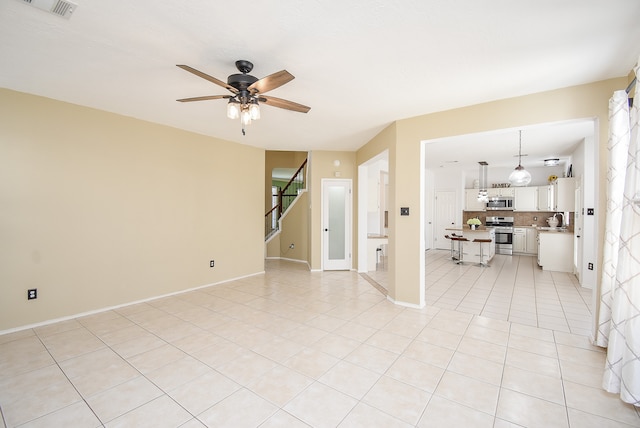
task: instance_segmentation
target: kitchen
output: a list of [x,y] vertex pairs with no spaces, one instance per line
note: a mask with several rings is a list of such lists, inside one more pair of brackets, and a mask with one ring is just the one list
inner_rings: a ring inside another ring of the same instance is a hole
[[508,187],[506,183],[500,187],[488,188],[489,200],[485,203],[477,202],[478,189],[465,189],[466,202],[463,214],[463,225],[471,218],[478,218],[488,228],[495,228],[495,253],[509,255],[515,254],[537,256],[539,266],[544,270],[564,272],[573,272],[575,202],[576,178],[557,178],[554,174],[549,184],[542,186],[518,187]]
[[[542,270],[574,273],[583,286],[591,287],[583,282],[583,271],[590,269],[590,258],[593,251],[592,237],[585,233],[585,222],[590,228],[594,226],[593,215],[586,223],[581,211],[583,206],[594,206],[594,202],[585,191],[595,179],[592,166],[595,162],[593,142],[594,122],[585,120],[541,125],[520,129],[511,129],[426,142],[425,242],[427,248],[451,250],[451,243],[445,236],[450,228],[469,228],[467,221],[472,218],[478,218],[484,227],[496,227],[495,253],[506,255],[512,254],[537,257],[537,264]],[[514,186],[509,181],[510,174],[520,164],[531,174],[531,181],[525,186]],[[485,184],[490,202],[477,201],[483,174],[480,162],[485,162]],[[589,208],[585,214],[593,214]]]

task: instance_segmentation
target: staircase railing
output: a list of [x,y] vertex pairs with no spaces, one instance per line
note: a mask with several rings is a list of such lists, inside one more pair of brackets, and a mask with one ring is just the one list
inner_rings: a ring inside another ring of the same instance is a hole
[[287,184],[282,189],[278,188],[277,195],[272,195],[277,197],[277,204],[265,214],[265,237],[267,238],[274,234],[279,229],[278,221],[287,210],[301,191],[306,188],[305,183],[307,159],[305,159],[303,163],[293,175]]

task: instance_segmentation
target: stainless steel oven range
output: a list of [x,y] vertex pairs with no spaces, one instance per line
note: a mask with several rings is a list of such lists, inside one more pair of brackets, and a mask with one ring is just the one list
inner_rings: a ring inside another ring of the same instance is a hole
[[485,219],[485,226],[495,229],[495,240],[496,244],[495,249],[496,254],[503,254],[512,255],[513,251],[513,229],[514,217],[509,217],[487,216]]

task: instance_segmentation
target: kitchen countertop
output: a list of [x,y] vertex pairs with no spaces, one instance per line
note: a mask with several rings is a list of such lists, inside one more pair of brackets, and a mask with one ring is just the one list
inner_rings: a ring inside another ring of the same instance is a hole
[[487,228],[483,226],[482,226],[475,230],[470,229],[468,226],[464,227],[459,226],[455,226],[450,228],[445,228],[445,230],[450,231],[459,231],[465,233],[486,233],[492,230],[491,228]]
[[572,231],[568,229],[562,229],[560,228],[556,229],[552,229],[537,227],[538,233],[554,233],[573,234],[573,231]]

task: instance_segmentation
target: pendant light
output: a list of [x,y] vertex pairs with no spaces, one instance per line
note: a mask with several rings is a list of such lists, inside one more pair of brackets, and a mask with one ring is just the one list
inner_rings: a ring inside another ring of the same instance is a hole
[[477,199],[480,202],[489,202],[487,187],[487,169],[488,163],[485,161],[479,161],[479,189]]
[[519,134],[519,164],[509,176],[509,182],[514,186],[524,186],[528,185],[531,181],[531,175],[521,164],[521,156],[522,158],[521,149],[522,132],[520,129]]

